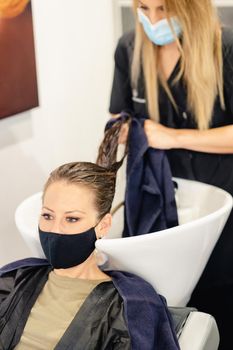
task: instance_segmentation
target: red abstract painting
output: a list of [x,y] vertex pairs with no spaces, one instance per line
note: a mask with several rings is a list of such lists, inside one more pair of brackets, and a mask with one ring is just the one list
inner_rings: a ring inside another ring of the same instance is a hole
[[31,4],[29,0],[0,0],[0,118],[5,118],[38,106],[38,97],[36,69],[33,28]]

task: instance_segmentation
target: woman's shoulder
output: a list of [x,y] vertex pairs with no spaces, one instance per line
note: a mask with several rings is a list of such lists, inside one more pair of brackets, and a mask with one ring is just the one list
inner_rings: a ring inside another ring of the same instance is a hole
[[43,266],[49,266],[48,261],[44,259],[36,258],[26,258],[24,259],[18,260],[10,263],[1,267],[0,270],[0,277],[17,270],[24,268],[24,269],[28,267],[35,267],[35,268]]
[[127,72],[128,72],[129,64],[132,60],[133,53],[134,47],[134,31],[130,31],[121,36],[118,40],[118,42],[116,48],[114,58],[115,56],[115,63]]
[[134,45],[135,33],[133,30],[125,33],[120,37],[118,41],[118,45],[125,47],[131,46],[133,47]]
[[122,52],[126,52],[127,54],[127,56],[131,56],[133,52],[134,46],[134,42],[135,34],[133,30],[122,35],[118,40],[117,46],[116,49],[116,53]]
[[158,298],[160,299],[162,297],[158,294],[157,294],[155,290],[151,284],[139,276],[129,272],[121,271],[115,271],[111,270],[113,271],[107,271],[107,273],[112,279],[115,286],[122,295],[127,295],[128,297],[139,298],[145,299],[149,297]]

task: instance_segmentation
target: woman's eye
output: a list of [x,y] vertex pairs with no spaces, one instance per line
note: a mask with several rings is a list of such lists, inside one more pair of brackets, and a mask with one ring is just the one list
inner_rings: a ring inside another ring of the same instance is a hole
[[143,5],[139,5],[139,8],[144,11],[147,11],[148,9],[149,8]]
[[161,12],[164,12],[165,10],[164,6],[161,6],[157,9]]
[[52,218],[52,216],[51,215],[47,213],[44,213],[40,215],[46,220],[51,220]]
[[67,217],[66,220],[67,221],[71,223],[75,223],[79,221],[80,219],[81,218],[73,217]]

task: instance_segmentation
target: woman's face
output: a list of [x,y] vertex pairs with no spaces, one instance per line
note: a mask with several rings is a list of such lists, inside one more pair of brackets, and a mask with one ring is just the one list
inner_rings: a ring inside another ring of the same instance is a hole
[[138,6],[143,12],[150,20],[151,23],[154,24],[158,22],[160,20],[166,18],[166,14],[163,0],[138,0]]
[[95,226],[98,222],[97,218],[98,214],[94,204],[94,195],[92,191],[84,186],[75,184],[68,184],[62,181],[51,183],[45,192],[39,224],[40,228],[42,231],[66,234],[75,234],[83,232]]

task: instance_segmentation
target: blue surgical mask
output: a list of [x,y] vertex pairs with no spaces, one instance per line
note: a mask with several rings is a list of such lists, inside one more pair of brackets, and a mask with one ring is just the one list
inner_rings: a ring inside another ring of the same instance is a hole
[[45,255],[50,264],[55,268],[59,269],[60,268],[64,269],[76,266],[84,262],[91,254],[95,248],[96,235],[94,227],[86,231],[81,233],[75,234],[62,234],[42,231],[40,228],[38,228],[41,245],[43,249]]
[[[163,19],[159,21],[155,24],[152,24],[147,16],[143,13],[141,9],[137,8],[138,17],[139,21],[142,25],[146,34],[151,41],[155,44],[159,46],[163,46],[171,43],[175,41],[175,38],[172,30],[167,19]],[[181,26],[177,18],[175,17],[171,17],[170,20],[174,31],[177,37],[180,37],[182,30]]]

